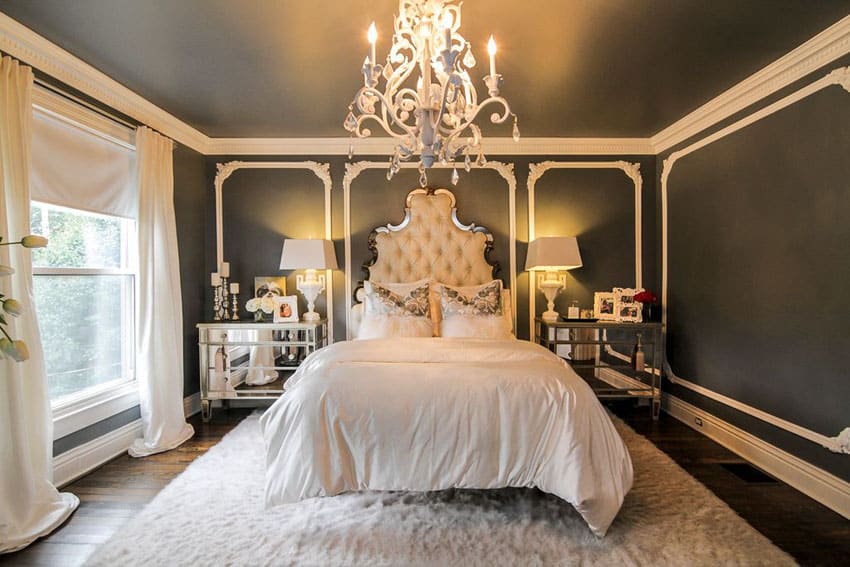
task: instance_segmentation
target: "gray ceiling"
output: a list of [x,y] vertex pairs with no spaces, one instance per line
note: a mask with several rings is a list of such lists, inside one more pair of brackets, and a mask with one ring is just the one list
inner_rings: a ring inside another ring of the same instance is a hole
[[[364,31],[373,18],[379,29],[378,54],[385,57],[397,0],[0,0],[0,10],[211,137],[309,137],[346,136],[341,124],[352,96],[362,83],[359,70],[367,50]],[[479,62],[486,62],[485,40],[492,31],[499,42],[498,70],[505,78],[503,93],[519,116],[524,136],[607,137],[643,137],[652,135],[849,14],[849,0],[465,0],[461,32],[471,43]],[[488,127],[485,134],[510,136],[510,126]]]

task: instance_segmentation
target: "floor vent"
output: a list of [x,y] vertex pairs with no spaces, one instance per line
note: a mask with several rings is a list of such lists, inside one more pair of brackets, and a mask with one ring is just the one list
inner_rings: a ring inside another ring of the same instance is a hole
[[779,481],[748,463],[735,462],[733,463],[721,463],[721,466],[747,483],[776,483]]

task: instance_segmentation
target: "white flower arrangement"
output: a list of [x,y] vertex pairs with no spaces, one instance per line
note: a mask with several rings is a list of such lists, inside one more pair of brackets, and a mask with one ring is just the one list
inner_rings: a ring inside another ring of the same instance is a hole
[[[13,339],[6,329],[6,316],[17,317],[23,313],[23,306],[16,300],[0,293],[0,305],[2,309],[0,313],[0,349],[0,359],[7,357],[19,362],[23,362],[29,358],[29,352],[26,343],[22,340]],[[19,244],[26,248],[39,248],[47,246],[48,239],[39,235],[28,235],[16,242],[3,242],[0,236],[0,246]],[[15,273],[12,267],[0,264],[0,277],[9,276]]]
[[251,299],[246,302],[246,310],[255,314],[254,319],[258,322],[262,322],[264,318],[263,313],[271,314],[274,310],[274,303],[273,298],[275,294],[271,292],[267,292],[263,297],[256,297]]

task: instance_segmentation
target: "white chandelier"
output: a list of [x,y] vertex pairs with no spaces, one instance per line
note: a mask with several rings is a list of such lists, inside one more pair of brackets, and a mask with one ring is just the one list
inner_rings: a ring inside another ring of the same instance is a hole
[[[469,171],[473,158],[479,166],[487,162],[482,151],[482,133],[475,121],[486,106],[491,107],[490,122],[502,125],[510,116],[514,118],[513,139],[519,141],[517,118],[511,111],[507,101],[498,94],[502,78],[496,71],[495,61],[496,45],[491,35],[488,45],[490,72],[484,79],[489,96],[480,102],[468,71],[477,64],[470,45],[458,32],[461,24],[461,3],[457,0],[400,0],[392,46],[384,66],[377,64],[376,57],[377,32],[373,21],[367,35],[371,51],[363,64],[364,85],[356,94],[343,125],[352,137],[364,138],[371,135],[371,130],[363,125],[371,119],[398,141],[387,174],[389,180],[399,170],[401,161],[419,155],[420,184],[427,185],[426,169],[438,161],[443,164],[462,162]],[[411,76],[417,66],[420,74],[413,89]],[[452,173],[452,183],[457,184],[458,174],[456,166]],[[382,91],[377,88],[382,77],[386,81]],[[349,151],[349,158],[353,153],[353,144]]]

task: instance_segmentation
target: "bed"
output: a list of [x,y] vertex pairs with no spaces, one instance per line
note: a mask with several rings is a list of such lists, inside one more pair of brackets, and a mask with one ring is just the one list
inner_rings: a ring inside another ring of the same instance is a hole
[[591,389],[563,360],[541,346],[512,338],[510,294],[494,276],[499,267],[488,260],[494,239],[484,228],[459,222],[453,194],[447,190],[416,189],[407,196],[404,221],[377,228],[368,239],[373,256],[365,267],[367,275],[350,319],[357,327],[356,340],[335,343],[310,355],[285,385],[285,392],[260,419],[266,448],[266,506],[361,490],[398,490],[425,491],[461,488],[534,487],[567,501],[579,512],[595,535],[604,536],[632,485],[633,471],[627,449]]

